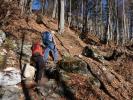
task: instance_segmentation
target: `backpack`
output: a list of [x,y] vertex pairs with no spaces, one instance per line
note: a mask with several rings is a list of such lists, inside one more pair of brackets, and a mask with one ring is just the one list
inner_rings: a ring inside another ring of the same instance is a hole
[[40,10],[41,8],[41,4],[42,6],[41,0],[33,0],[32,5],[32,10]]
[[46,46],[52,43],[54,43],[53,40],[52,34],[50,32],[46,31],[47,32],[43,32],[42,35],[42,40],[45,46],[46,44]]
[[40,43],[41,42],[37,42],[33,44],[31,50],[32,48],[32,56],[35,55],[33,56],[37,55],[36,56],[38,55],[43,56],[43,49]]

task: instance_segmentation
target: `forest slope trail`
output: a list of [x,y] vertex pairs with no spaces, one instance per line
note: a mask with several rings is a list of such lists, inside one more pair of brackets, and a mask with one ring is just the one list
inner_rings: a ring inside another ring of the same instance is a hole
[[55,32],[55,38],[57,46],[57,48],[59,52],[59,59],[60,61],[63,57],[64,56],[72,57],[74,56],[78,57],[83,60],[88,64],[88,68],[95,77],[100,81],[101,85],[101,87],[95,89],[95,93],[99,93],[97,94],[101,96],[103,95],[112,98],[110,99],[122,100],[126,100],[130,99],[133,95],[132,94],[133,89],[132,84],[126,81],[125,81],[124,77],[120,75],[113,70],[111,69],[113,65],[112,62],[106,61],[103,63],[104,62],[100,62],[90,57],[91,58],[88,58],[82,55],[83,50],[86,45],[87,47],[87,44],[82,41],[79,37],[74,31],[69,29],[66,26],[64,34],[59,34],[57,33],[58,25],[56,21],[52,21],[45,17],[44,19],[45,19],[49,27],[44,26],[46,25],[41,24],[37,24],[34,18],[29,18],[28,22],[24,19],[23,18],[18,20],[12,20],[10,25],[4,29],[7,31],[9,30],[14,36],[21,40],[23,35],[24,35],[24,40],[27,41],[31,42],[36,38],[41,37],[41,32],[51,30]]

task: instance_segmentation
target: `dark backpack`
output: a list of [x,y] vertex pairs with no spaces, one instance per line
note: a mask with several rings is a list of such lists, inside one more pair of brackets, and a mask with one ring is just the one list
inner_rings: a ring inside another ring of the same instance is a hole
[[47,31],[45,32],[43,32],[42,35],[42,40],[44,44],[44,45],[48,45],[52,43],[53,43],[53,38],[51,33]]

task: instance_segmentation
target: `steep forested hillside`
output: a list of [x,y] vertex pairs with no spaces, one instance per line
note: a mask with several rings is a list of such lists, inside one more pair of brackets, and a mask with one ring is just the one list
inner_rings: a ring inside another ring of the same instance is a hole
[[[41,2],[43,6],[39,12],[39,13],[32,11],[32,3],[35,1],[27,0],[1,0],[0,3],[0,100],[59,100],[127,100],[133,100],[133,55],[132,32],[132,0],[42,0]],[[51,55],[48,59],[48,64],[45,65],[44,72],[45,72],[40,85],[39,89],[37,89],[37,86],[34,80],[34,66],[30,67],[32,53],[31,48],[34,40],[39,39],[42,41],[41,34],[45,31],[50,31],[54,32],[55,42],[56,40],[56,45],[59,55],[57,64],[54,64]],[[25,68],[28,66],[28,70]]]

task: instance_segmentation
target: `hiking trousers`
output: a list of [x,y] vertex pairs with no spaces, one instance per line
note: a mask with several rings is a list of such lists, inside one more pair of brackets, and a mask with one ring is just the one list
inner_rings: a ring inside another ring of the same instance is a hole
[[45,64],[44,61],[43,56],[39,55],[34,55],[33,54],[32,59],[35,64],[36,71],[35,74],[35,82],[37,82],[38,83],[41,79],[43,75],[44,71]]
[[58,59],[58,52],[56,46],[53,44],[49,44],[51,45],[46,46],[46,48],[44,52],[44,61],[47,62],[50,51],[52,52],[52,55],[54,59],[54,63],[57,63]]

